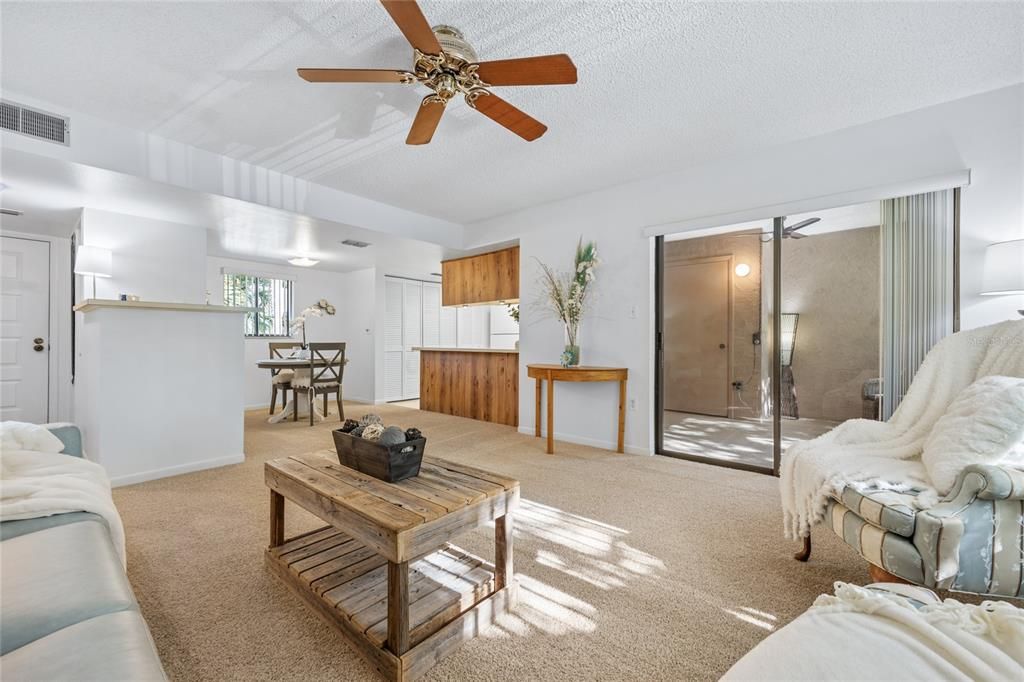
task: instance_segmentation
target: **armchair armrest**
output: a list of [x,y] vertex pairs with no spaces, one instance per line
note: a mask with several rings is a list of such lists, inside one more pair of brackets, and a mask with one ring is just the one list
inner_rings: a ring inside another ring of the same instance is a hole
[[1019,580],[1010,587],[990,582],[990,578],[1002,575],[1001,566],[1011,566],[1021,559],[1015,542],[996,543],[994,539],[1003,532],[1019,533],[1020,500],[1024,500],[1024,471],[1008,466],[976,464],[967,467],[962,471],[950,493],[939,503],[918,513],[913,541],[920,552],[931,584],[940,589],[953,589],[971,592],[1016,596]]
[[962,471],[950,493],[943,501],[950,501],[957,498],[992,500],[1024,500],[1024,471],[1014,468],[1005,466],[981,464],[975,464],[967,467]]
[[65,423],[50,423],[42,425],[48,430],[60,439],[64,445],[63,454],[81,458],[83,454],[82,436],[79,427],[75,424],[63,422]]

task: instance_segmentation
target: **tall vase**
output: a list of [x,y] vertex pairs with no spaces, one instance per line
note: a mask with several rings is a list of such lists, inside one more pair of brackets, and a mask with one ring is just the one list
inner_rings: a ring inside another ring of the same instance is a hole
[[570,333],[570,329],[566,325],[565,332],[565,344],[563,352],[560,359],[560,364],[564,367],[577,367],[580,363],[579,326],[577,326],[574,334]]

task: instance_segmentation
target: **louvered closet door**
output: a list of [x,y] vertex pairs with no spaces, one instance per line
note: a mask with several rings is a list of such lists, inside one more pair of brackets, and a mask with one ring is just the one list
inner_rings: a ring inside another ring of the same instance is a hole
[[417,399],[419,395],[420,373],[420,363],[419,352],[412,349],[423,345],[423,306],[422,283],[418,282],[407,281],[402,283],[404,288],[403,317],[403,333],[404,337],[403,346],[403,399]]
[[403,396],[404,371],[403,326],[404,281],[385,278],[385,320],[384,327],[383,400],[401,400]]

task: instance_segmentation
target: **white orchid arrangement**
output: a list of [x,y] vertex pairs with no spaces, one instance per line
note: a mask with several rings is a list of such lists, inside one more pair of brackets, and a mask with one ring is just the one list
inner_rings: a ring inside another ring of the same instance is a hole
[[566,336],[566,350],[561,361],[566,365],[578,365],[579,357],[578,339],[580,322],[585,312],[591,285],[595,280],[594,270],[600,263],[594,242],[583,243],[581,237],[576,250],[573,273],[560,272],[546,265],[538,260],[541,270],[540,282],[542,306],[564,325]]
[[306,323],[308,318],[317,317],[322,317],[325,315],[336,315],[336,308],[325,299],[320,299],[318,302],[306,308],[290,322],[290,330],[293,334],[301,329],[303,339],[303,348],[306,348]]

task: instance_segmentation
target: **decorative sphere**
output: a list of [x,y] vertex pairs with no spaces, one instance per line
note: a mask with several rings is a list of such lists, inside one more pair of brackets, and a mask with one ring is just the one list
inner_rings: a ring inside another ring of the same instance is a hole
[[351,419],[346,419],[342,426],[340,430],[346,433],[350,433],[359,426],[359,422],[355,420]]
[[410,441],[418,439],[422,437],[422,432],[417,428],[413,427],[405,430],[405,438]]
[[385,428],[379,438],[379,442],[383,445],[396,445],[406,442],[406,434],[402,429],[396,426],[390,426]]
[[382,424],[382,418],[376,414],[370,413],[362,416],[359,421],[359,425],[366,426],[373,424]]
[[370,424],[365,427],[362,433],[362,438],[371,441],[378,441],[383,433],[385,428],[380,424]]
[[366,427],[362,426],[358,426],[350,432],[350,435],[354,437],[361,437]]

